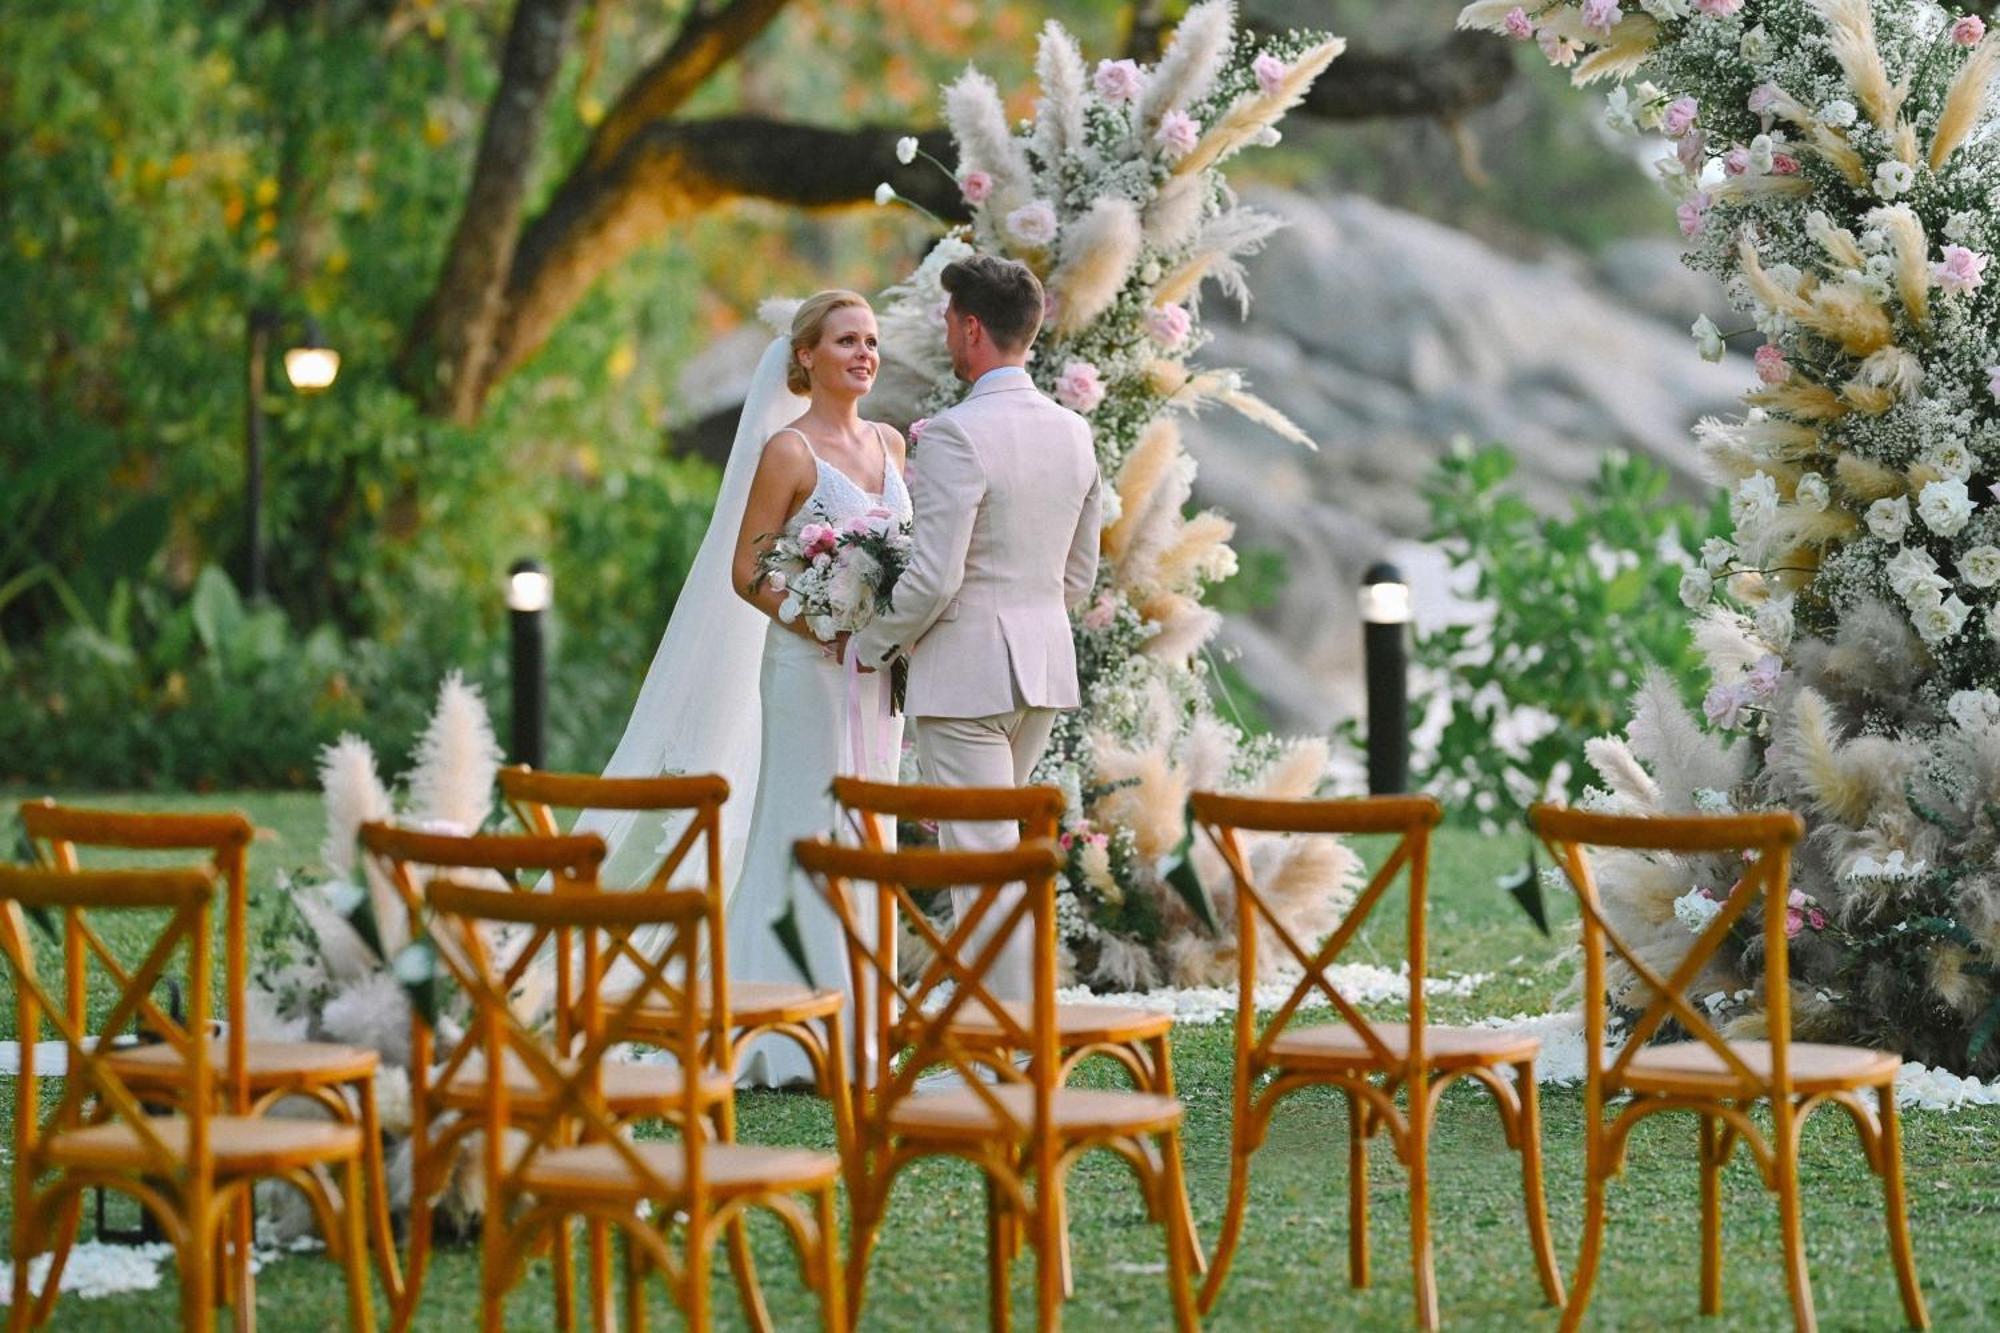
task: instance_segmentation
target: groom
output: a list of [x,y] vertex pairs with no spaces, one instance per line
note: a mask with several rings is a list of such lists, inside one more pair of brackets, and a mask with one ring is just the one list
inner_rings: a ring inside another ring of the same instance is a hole
[[[1100,481],[1090,429],[1083,418],[1039,393],[1024,366],[1044,313],[1044,293],[1033,272],[1018,262],[979,254],[944,268],[946,341],[955,375],[973,387],[961,402],[925,425],[908,474],[914,515],[912,558],[893,590],[893,604],[845,645],[870,667],[907,654],[906,714],[912,719],[919,765],[927,783],[958,787],[1024,786],[1047,745],[1057,713],[1081,702],[1069,613],[1089,596],[1096,578],[1100,524]],[[1027,999],[1032,983],[1031,935],[1019,929],[997,959],[989,981],[998,998]],[[1018,842],[1017,828],[1007,823],[958,822],[942,825],[941,842],[951,850],[1007,850]],[[974,894],[957,890],[957,910],[969,911]]]

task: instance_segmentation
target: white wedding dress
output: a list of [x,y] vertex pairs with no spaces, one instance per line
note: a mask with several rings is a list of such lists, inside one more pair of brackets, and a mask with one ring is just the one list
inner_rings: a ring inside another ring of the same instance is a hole
[[[721,818],[730,979],[802,981],[771,926],[794,903],[814,986],[850,990],[842,938],[832,911],[791,864],[795,839],[839,831],[829,790],[833,775],[862,767],[851,756],[846,674],[819,650],[739,597],[731,585],[736,541],[763,446],[810,405],[785,387],[790,343],[782,334],[767,346],[752,377],[709,525],[605,776],[720,774],[732,789]],[[685,828],[685,817],[640,811],[585,811],[574,831],[600,833],[608,846],[601,879],[612,889],[642,886]],[[879,504],[903,520],[911,515],[908,492],[886,453],[879,495],[820,459],[815,490],[791,525],[803,524],[816,505],[834,522],[864,515]],[[886,672],[856,678],[860,715],[873,729],[871,778],[894,781],[899,767],[901,719],[885,717]],[[738,1066],[739,1083],[776,1086],[810,1077],[810,1063],[794,1043],[781,1038],[758,1041]],[[775,326],[789,326],[791,311],[780,307],[767,316]]]
[[[762,712],[761,753],[748,842],[727,910],[729,980],[810,981],[818,988],[852,990],[842,932],[834,912],[792,861],[795,840],[842,830],[828,784],[835,774],[859,774],[878,782],[897,779],[903,719],[888,715],[888,672],[857,674],[853,704],[866,731],[861,755],[853,754],[848,673],[812,643],[779,625],[767,627],[758,681]],[[881,507],[902,523],[911,517],[911,503],[900,473],[883,449],[880,491],[870,491],[814,452],[818,475],[813,493],[785,527],[793,535],[809,520],[839,526]],[[752,1043],[738,1063],[738,1082],[749,1086],[777,1086],[813,1078],[809,1062],[796,1042],[780,1037],[763,1037]],[[793,904],[810,976],[802,977],[770,926]]]

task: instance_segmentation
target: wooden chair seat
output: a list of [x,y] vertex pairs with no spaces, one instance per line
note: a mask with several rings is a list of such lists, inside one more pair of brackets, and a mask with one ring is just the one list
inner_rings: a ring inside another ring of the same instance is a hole
[[[1424,1026],[1424,1064],[1443,1071],[1481,1066],[1511,1065],[1537,1056],[1540,1040],[1524,1033],[1488,1028],[1464,1028],[1429,1025]],[[1288,1029],[1272,1043],[1273,1062],[1277,1067],[1305,1069],[1353,1069],[1378,1067],[1382,1061],[1357,1030],[1348,1024],[1327,1024]],[[1407,1058],[1409,1027],[1405,1022],[1373,1022],[1370,1026],[1399,1063]]]
[[[845,1001],[842,992],[815,990],[801,983],[729,980],[728,1009],[732,1027],[739,1029],[762,1027],[767,1025],[817,1021],[840,1011]],[[642,1008],[632,1025],[636,1031],[670,1027],[678,1021],[678,1014],[663,1005],[653,1003]],[[624,997],[612,994],[602,1002],[615,1008]]]
[[[377,1052],[366,1048],[329,1043],[251,1041],[246,1048],[246,1075],[252,1095],[282,1087],[336,1085],[372,1077],[380,1064]],[[161,1042],[111,1052],[105,1060],[128,1085],[163,1088],[187,1081],[185,1061],[173,1046]],[[207,1051],[211,1066],[220,1071],[225,1067],[227,1051],[220,1043],[211,1043]]]
[[[1092,1090],[1058,1087],[1053,1095],[1053,1117],[1058,1137],[1072,1140],[1107,1135],[1159,1134],[1180,1125],[1183,1105],[1175,1098],[1120,1090]],[[990,1141],[1007,1128],[980,1094],[970,1088],[930,1093],[917,1093],[900,1100],[890,1111],[887,1124],[892,1135],[920,1140],[969,1139]],[[1030,1085],[1016,1084],[988,1088],[1010,1115],[1025,1126],[1032,1119],[1034,1094]]]
[[[636,1115],[676,1113],[685,1098],[683,1073],[677,1064],[604,1060],[600,1069],[600,1085],[605,1102],[622,1121]],[[512,1115],[531,1121],[546,1113],[552,1105],[550,1089],[516,1059],[509,1058],[506,1083]],[[483,1060],[476,1055],[439,1091],[443,1104],[458,1111],[477,1111],[486,1105],[486,1078]],[[721,1070],[704,1069],[699,1090],[705,1102],[718,1103],[732,1096],[733,1083]],[[572,1073],[568,1061],[558,1066]]]
[[[1711,1046],[1697,1040],[1646,1047],[1633,1056],[1621,1085],[1634,1092],[1722,1097],[1764,1095],[1764,1088],[1743,1079]],[[1788,1044],[1790,1082],[1795,1093],[1806,1095],[1891,1085],[1902,1062],[1897,1054],[1860,1047],[1796,1042]],[[1729,1041],[1729,1048],[1767,1087],[1770,1079],[1770,1044],[1764,1041]]]
[[[1172,1029],[1172,1016],[1130,1007],[1087,1003],[1057,1004],[1056,1023],[1059,1046],[1068,1049],[1093,1045],[1147,1041],[1163,1036]],[[950,1025],[953,1036],[971,1045],[1012,1044],[995,1018],[983,1008],[969,1005]],[[1028,1027],[1029,1015],[1027,1005],[1010,1001],[1002,1005],[1022,1028]]]
[[[218,1175],[265,1175],[359,1158],[363,1138],[355,1126],[327,1121],[260,1117],[214,1116],[208,1119],[211,1147]],[[56,1166],[130,1171],[145,1169],[154,1161],[131,1124],[110,1121],[53,1135],[47,1141],[48,1160]],[[149,1117],[148,1126],[172,1154],[187,1156],[189,1120],[179,1115]]]
[[[838,1158],[799,1148],[709,1142],[702,1156],[702,1172],[714,1197],[726,1198],[746,1194],[829,1189],[840,1175]],[[597,1143],[545,1150],[520,1174],[523,1190],[536,1195],[614,1201],[659,1200],[658,1187],[634,1172],[625,1158],[611,1144]],[[679,1141],[650,1141],[632,1145],[649,1170],[674,1189],[684,1188],[686,1156]]]

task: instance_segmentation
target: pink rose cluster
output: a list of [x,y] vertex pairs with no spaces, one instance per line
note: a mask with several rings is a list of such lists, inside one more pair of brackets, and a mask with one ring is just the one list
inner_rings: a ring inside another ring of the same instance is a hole
[[1176,109],[1166,113],[1154,137],[1168,159],[1179,159],[1192,151],[1198,142],[1201,129],[1200,123],[1183,111]]
[[1788,896],[1785,923],[1785,932],[1787,939],[1795,938],[1807,925],[1816,932],[1825,929],[1829,919],[1816,904],[1815,900],[1801,890],[1793,889]]
[[1712,203],[1711,196],[1705,192],[1698,192],[1676,207],[1676,216],[1683,236],[1690,239],[1700,235],[1706,224],[1706,215]]
[[1950,35],[1953,42],[1961,46],[1970,47],[1979,44],[1986,34],[1986,29],[1983,19],[1976,15],[1968,15],[1960,18],[1953,24]]
[[1739,681],[1732,683],[1718,683],[1709,690],[1703,701],[1704,715],[1711,724],[1730,731],[1742,724],[1744,712],[1759,704],[1767,703],[1776,693],[1784,678],[1783,662],[1774,654],[1765,654]]
[[1506,13],[1502,22],[1508,35],[1519,42],[1531,39],[1535,33],[1534,26],[1523,7],[1515,6]]
[[983,203],[990,197],[993,187],[993,179],[989,173],[979,170],[974,170],[966,173],[960,181],[961,194],[967,203],[976,206]]
[[823,556],[830,556],[838,546],[838,533],[831,525],[817,522],[809,522],[801,527],[798,537],[804,556],[811,561]]
[[1259,54],[1253,61],[1251,69],[1261,91],[1267,95],[1275,94],[1282,85],[1289,71],[1288,66],[1274,55],[1267,52]]
[[1607,36],[1622,17],[1619,0],[1583,0],[1582,17],[1584,25],[1591,30]]
[[1080,622],[1085,629],[1093,631],[1101,631],[1111,626],[1116,619],[1117,605],[1109,592],[1101,594],[1088,610],[1080,618]]
[[1961,245],[1946,245],[1943,249],[1943,261],[1933,266],[1933,278],[1944,291],[1951,294],[1959,294],[1977,289],[1983,282],[1983,272],[1989,257]]
[[1792,372],[1781,347],[1775,344],[1767,343],[1757,348],[1753,358],[1758,378],[1767,385],[1782,384],[1789,380]]
[[1089,362],[1078,360],[1067,363],[1059,374],[1055,388],[1057,400],[1079,413],[1088,414],[1101,404],[1106,394],[1106,389],[1097,366]]
[[1168,304],[1151,308],[1145,318],[1147,333],[1161,347],[1171,350],[1181,347],[1188,338],[1192,325],[1192,316],[1185,306],[1178,304]]
[[1682,96],[1673,100],[1665,109],[1662,120],[1662,129],[1667,137],[1678,139],[1686,135],[1694,128],[1699,112],[1699,105],[1696,99],[1690,96]]
[[1102,99],[1115,104],[1130,102],[1136,98],[1143,84],[1144,76],[1137,63],[1132,59],[1110,60],[1099,61],[1093,80],[1095,90]]
[[1744,0],[1695,0],[1695,8],[1704,15],[1713,18],[1727,18],[1735,15],[1743,8]]

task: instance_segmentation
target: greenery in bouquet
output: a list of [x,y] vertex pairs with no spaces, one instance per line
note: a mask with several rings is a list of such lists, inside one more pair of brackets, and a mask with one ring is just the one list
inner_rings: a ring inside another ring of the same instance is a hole
[[[1580,82],[1611,76],[1610,123],[1665,136],[1659,174],[1673,194],[1691,265],[1720,276],[1762,339],[1745,413],[1699,426],[1701,454],[1729,495],[1732,535],[1707,544],[1682,585],[1712,681],[1699,723],[1659,681],[1645,689],[1627,737],[1594,743],[1598,805],[1636,811],[1788,806],[1807,816],[1811,832],[1795,858],[1794,1014],[1800,1036],[1873,1042],[1967,1073],[2000,1071],[2000,986],[2000,691],[2000,306],[1984,276],[2000,234],[2000,144],[1993,95],[2000,45],[1981,19],[1920,0],[1610,0],[1520,6],[1484,0],[1463,10],[1462,22],[1533,41]],[[1600,874],[1608,909],[1664,958],[1682,951],[1704,887],[1693,867],[1623,859]],[[1740,1033],[1761,1024],[1758,955],[1748,933],[1700,988]],[[1720,357],[1724,333],[1702,320],[1694,331],[1705,355]]]
[[[1276,123],[1344,47],[1342,40],[1305,32],[1265,38],[1237,32],[1232,5],[1213,0],[1190,9],[1156,65],[1108,59],[1089,67],[1072,36],[1053,21],[1042,30],[1035,67],[1041,92],[1030,122],[1010,126],[994,83],[973,68],[944,90],[944,111],[959,153],[953,173],[973,218],[941,238],[909,279],[891,289],[879,315],[890,375],[916,379],[919,417],[946,409],[961,395],[944,353],[940,272],[952,260],[980,251],[1021,259],[1039,274],[1049,297],[1049,316],[1028,368],[1041,389],[1089,420],[1107,486],[1099,586],[1074,623],[1085,705],[1062,719],[1036,777],[1069,793],[1063,836],[1069,859],[1058,903],[1064,942],[1080,979],[1108,989],[1225,981],[1233,964],[1234,915],[1220,861],[1187,837],[1186,794],[1204,786],[1300,795],[1318,790],[1328,763],[1325,742],[1252,738],[1215,714],[1203,649],[1220,621],[1203,594],[1235,571],[1231,523],[1214,512],[1187,513],[1196,463],[1182,448],[1178,417],[1210,404],[1229,405],[1309,448],[1299,429],[1248,391],[1241,372],[1191,364],[1202,344],[1201,301],[1205,281],[1244,306],[1249,298],[1242,261],[1275,231],[1278,219],[1238,203],[1221,170],[1242,149],[1277,142]],[[1344,850],[1275,840],[1258,854],[1292,927],[1305,936],[1325,930],[1351,891],[1352,865]],[[1185,874],[1191,861],[1213,901]],[[919,151],[913,139],[900,145],[907,162]]]

